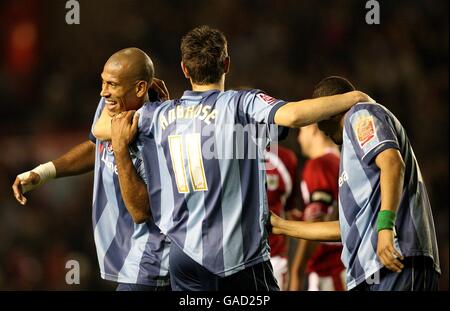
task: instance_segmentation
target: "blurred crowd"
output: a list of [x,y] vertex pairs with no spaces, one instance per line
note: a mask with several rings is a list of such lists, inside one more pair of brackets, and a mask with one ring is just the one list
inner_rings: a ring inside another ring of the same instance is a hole
[[[12,290],[31,289],[111,289],[113,285],[100,279],[94,244],[91,220],[92,174],[53,181],[28,196],[29,202],[24,208],[13,199],[11,185],[16,175],[62,154],[72,146],[87,139],[100,92],[100,75],[104,62],[114,52],[125,47],[136,46],[149,53],[155,64],[157,76],[166,82],[172,97],[179,97],[189,85],[181,74],[179,45],[182,35],[195,26],[207,24],[221,29],[227,37],[232,64],[226,87],[257,87],[276,97],[288,100],[310,97],[314,84],[329,75],[342,75],[354,82],[356,86],[390,109],[404,125],[414,148],[428,189],[435,219],[442,271],[440,290],[448,290],[448,20],[448,1],[420,0],[380,1],[380,25],[368,25],[365,21],[365,1],[262,0],[166,1],[81,1],[80,25],[66,25],[64,0],[7,0],[0,3],[0,99],[0,289]],[[65,283],[66,263],[70,259],[79,260],[82,278],[79,285],[69,285]],[[295,138],[297,134],[293,131],[284,143],[299,154]]]

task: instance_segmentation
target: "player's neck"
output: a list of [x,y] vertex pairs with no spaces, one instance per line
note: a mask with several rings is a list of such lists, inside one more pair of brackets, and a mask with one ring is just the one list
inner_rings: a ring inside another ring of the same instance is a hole
[[203,92],[211,90],[218,90],[223,92],[224,90],[225,80],[223,76],[217,83],[207,84],[201,84],[203,85],[193,83],[191,79],[192,90],[195,91],[199,92]]

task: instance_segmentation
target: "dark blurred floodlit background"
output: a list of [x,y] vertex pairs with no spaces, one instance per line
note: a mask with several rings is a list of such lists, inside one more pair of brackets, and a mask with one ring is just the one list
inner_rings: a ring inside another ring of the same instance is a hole
[[[380,1],[381,17],[379,25],[366,25],[366,1],[264,0],[242,1],[196,1],[80,0],[80,25],[67,25],[65,19],[67,11],[64,0],[1,0],[0,5],[0,125],[0,290],[40,289],[113,289],[114,285],[100,279],[91,226],[92,174],[52,181],[40,189],[27,195],[29,202],[24,208],[13,199],[11,185],[16,175],[56,157],[87,138],[94,113],[99,99],[101,70],[106,59],[114,52],[124,47],[135,46],[147,51],[155,63],[157,76],[165,81],[173,97],[178,97],[190,86],[181,74],[179,45],[182,35],[195,26],[207,24],[221,29],[227,35],[232,64],[226,87],[250,86],[262,89],[274,97],[290,100],[310,97],[314,84],[327,75],[343,75],[395,113],[406,129],[420,164],[430,195],[438,237],[442,274],[440,290],[448,290],[448,206],[448,1],[426,0]],[[65,281],[65,262],[70,259],[78,260],[81,268],[81,285],[67,285]],[[297,131],[292,131],[284,144],[295,150],[303,164],[295,138]]]

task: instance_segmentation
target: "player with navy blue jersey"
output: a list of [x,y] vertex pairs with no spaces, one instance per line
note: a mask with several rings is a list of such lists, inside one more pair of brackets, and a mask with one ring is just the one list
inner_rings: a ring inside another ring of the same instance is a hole
[[[280,233],[291,233],[295,232],[295,236],[308,239],[329,239],[341,237],[343,245],[342,260],[347,269],[347,289],[364,290],[436,290],[440,272],[438,250],[431,207],[418,163],[404,129],[394,115],[382,105],[370,103],[359,103],[346,112],[319,123],[319,127],[337,143],[342,145],[339,181],[339,226],[335,223],[327,223],[321,226],[306,226],[301,223],[287,223],[273,218],[276,227],[284,227]],[[341,77],[330,77],[320,82],[315,91],[315,96],[338,94],[355,88],[349,82]]]
[[[271,97],[259,90],[225,91],[224,85],[230,62],[226,39],[220,31],[203,26],[190,31],[183,39],[181,44],[183,73],[192,84],[192,91],[186,91],[180,99],[157,103],[146,103],[139,112],[139,119],[133,117],[131,112],[111,120],[111,138],[114,144],[129,145],[135,133],[139,132],[134,146],[141,151],[148,179],[148,185],[129,183],[130,188],[141,189],[148,186],[152,216],[158,226],[172,241],[170,253],[170,269],[172,288],[178,290],[278,290],[269,259],[269,249],[265,227],[268,215],[264,153],[268,143],[277,139],[277,135],[282,132],[275,125],[297,127],[320,120],[347,109],[362,98],[367,100],[368,96],[360,92],[353,92],[343,95],[288,103]],[[119,169],[133,168],[129,153],[124,149],[116,157]],[[142,199],[131,196],[126,199],[127,206],[141,206]],[[335,99],[339,102],[338,106],[331,105]],[[137,176],[137,171],[132,169],[128,170]]]
[[[117,290],[169,290],[168,259],[169,244],[167,239],[149,218],[149,205],[140,210],[129,209],[124,205],[113,148],[110,142],[97,140],[91,133],[89,140],[75,147],[59,158],[39,166],[31,171],[21,174],[16,178],[13,188],[16,199],[22,204],[26,204],[25,192],[34,189],[50,179],[80,174],[94,169],[94,182],[92,218],[94,230],[94,235],[101,275],[102,278],[119,283]],[[102,97],[94,119],[94,125],[104,108],[106,113],[112,116],[129,109],[136,109],[142,106],[143,102],[149,100],[148,91],[151,83],[157,81],[160,85],[153,84],[153,87],[160,90],[165,87],[160,80],[153,79],[154,71],[151,59],[142,51],[136,48],[128,48],[113,54],[106,63],[102,75]],[[131,151],[134,166],[140,171],[140,178],[145,179],[142,160]]]

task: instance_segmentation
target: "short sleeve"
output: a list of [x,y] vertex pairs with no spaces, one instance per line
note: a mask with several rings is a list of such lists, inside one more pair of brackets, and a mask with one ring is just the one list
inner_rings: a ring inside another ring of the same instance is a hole
[[274,119],[276,111],[286,103],[285,101],[274,98],[260,90],[253,90],[249,91],[243,91],[239,92],[239,103],[238,107],[241,120],[244,125],[249,124],[263,124],[267,126],[267,135],[270,142],[284,139],[288,133],[288,128],[276,125]]
[[385,109],[378,105],[373,105],[373,107],[367,107],[367,109],[361,109],[354,112],[349,116],[349,129],[353,138],[352,142],[358,157],[367,165],[380,153],[385,150],[392,148],[399,149],[399,144],[395,130],[390,116]]

